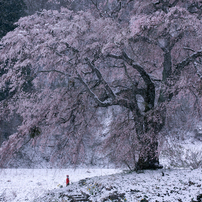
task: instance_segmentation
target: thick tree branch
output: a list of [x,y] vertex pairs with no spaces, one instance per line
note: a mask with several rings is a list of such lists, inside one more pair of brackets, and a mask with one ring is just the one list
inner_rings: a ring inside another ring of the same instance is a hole
[[110,106],[112,105],[111,102],[105,102],[107,101],[103,102],[97,97],[98,96],[94,94],[92,90],[91,90],[87,84],[82,78],[78,71],[76,69],[75,67],[75,69],[76,73],[80,81],[84,86],[89,94],[95,101],[99,106],[104,107]]
[[[197,58],[202,57],[202,49],[194,53],[177,64],[175,66],[175,70],[173,72],[167,79],[168,82],[164,83],[166,84],[164,88],[163,90],[162,88],[161,94],[159,98],[159,102],[165,102],[165,101],[169,102],[171,101],[173,96],[175,96],[179,93],[181,89],[177,88],[174,92],[171,92],[167,89],[170,89],[170,87],[175,85],[180,78],[180,75],[184,67],[188,66],[191,62],[195,62]],[[199,74],[196,74],[200,77],[198,78],[201,78]],[[195,67],[196,69],[196,66]]]
[[200,49],[200,50],[194,53],[188,57],[184,59],[184,60],[179,63],[175,65],[175,69],[172,75],[171,74],[171,78],[173,76],[178,76],[181,72],[181,71],[185,66],[189,66],[188,65],[199,57],[202,57],[202,49]]
[[155,88],[154,84],[151,79],[149,75],[146,72],[143,67],[138,64],[135,64],[133,60],[130,58],[128,56],[124,51],[122,54],[122,56],[123,58],[125,62],[126,62],[131,66],[138,71],[145,82],[145,83],[147,86],[145,101],[147,103],[148,103],[149,108],[153,108],[154,107],[155,93]]
[[114,100],[116,97],[114,93],[108,84],[103,77],[100,71],[90,62],[88,58],[84,59],[88,62],[87,63],[92,70],[94,73],[95,71],[95,73],[100,81],[101,82],[102,82],[108,94],[111,98],[112,99]]
[[138,89],[137,88],[138,83],[136,80],[135,83],[129,75],[128,70],[127,72],[127,68],[124,62],[123,64],[125,72],[125,73],[127,77],[131,83],[133,87],[134,90]]
[[134,63],[134,61],[130,58],[128,56],[125,52],[122,52],[122,55],[116,56],[117,55],[108,54],[108,58],[109,57],[117,59],[121,59],[124,60],[124,61],[135,69],[139,72],[141,76],[144,80],[147,85],[153,84],[153,82],[151,80],[150,76],[149,76],[141,65]]
[[153,40],[148,37],[144,36],[137,36],[136,38],[132,37],[133,38],[129,38],[129,42],[131,42],[136,43],[140,41],[143,42],[147,42],[149,44],[158,45],[158,43],[154,40]]
[[150,109],[154,107],[155,93],[155,88],[154,84],[151,79],[149,75],[150,74],[147,74],[143,67],[141,65],[134,63],[134,61],[130,58],[128,56],[125,52],[122,52],[122,55],[116,56],[117,55],[108,54],[108,58],[109,57],[117,59],[121,59],[123,60],[129,65],[138,71],[147,86],[146,90],[145,101],[148,105],[149,108],[147,109]]
[[179,35],[171,39],[170,40],[170,45],[169,50],[171,51],[174,46],[179,40],[183,38],[184,34],[184,32],[182,32],[178,34]]
[[168,52],[164,52],[164,56],[163,67],[162,77],[163,81],[166,81],[167,77],[168,79],[172,73],[172,62],[171,53],[169,50]]
[[188,50],[194,52],[196,51],[194,50],[189,47],[183,47],[183,49]]
[[104,101],[101,101],[94,92],[90,89],[88,85],[83,79],[79,73],[76,69],[75,67],[75,69],[76,73],[78,77],[78,78],[80,81],[84,86],[89,94],[95,101],[98,105],[100,107],[106,107],[116,105],[122,106],[128,108],[132,111],[136,110],[137,112],[139,111],[138,107],[136,103],[124,98],[120,98],[115,96],[113,100],[112,98]]

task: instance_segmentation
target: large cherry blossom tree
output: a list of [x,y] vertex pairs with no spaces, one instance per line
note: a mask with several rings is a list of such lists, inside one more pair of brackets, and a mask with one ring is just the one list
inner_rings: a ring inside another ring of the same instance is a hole
[[[130,24],[121,24],[108,16],[102,16],[97,17],[87,12],[80,11],[76,13],[66,9],[59,11],[45,11],[20,19],[18,23],[18,28],[8,34],[1,40],[0,61],[1,68],[0,89],[7,92],[7,98],[1,101],[1,116],[5,118],[17,113],[22,116],[23,122],[16,133],[10,137],[8,141],[4,143],[0,151],[1,165],[8,165],[6,159],[14,158],[23,146],[30,143],[33,147],[40,144],[40,149],[46,152],[50,152],[46,147],[46,142],[57,133],[63,134],[53,143],[58,146],[51,154],[51,161],[54,162],[59,159],[61,164],[69,162],[73,164],[80,163],[85,160],[86,148],[84,141],[84,135],[93,128],[99,127],[99,118],[96,112],[102,108],[118,107],[113,117],[110,130],[101,135],[103,139],[102,152],[106,152],[113,161],[126,163],[130,167],[138,169],[159,168],[158,138],[160,133],[167,123],[167,118],[180,104],[172,101],[177,97],[189,94],[193,95],[193,102],[199,118],[201,114],[200,110],[201,98],[200,90],[201,86],[201,58],[202,54],[201,45],[201,23],[198,17],[198,13],[191,13],[185,8],[176,6],[178,1],[171,3],[165,8],[164,1],[152,5],[154,9],[152,13],[137,12],[130,20]],[[92,133],[88,138],[92,139]],[[136,3],[134,8],[138,7]]]

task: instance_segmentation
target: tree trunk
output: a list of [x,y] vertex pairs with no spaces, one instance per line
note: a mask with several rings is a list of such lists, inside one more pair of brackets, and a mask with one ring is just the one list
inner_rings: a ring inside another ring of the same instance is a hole
[[144,123],[144,131],[142,131],[142,134],[139,134],[139,139],[141,146],[141,150],[140,150],[138,162],[137,161],[136,168],[137,170],[148,169],[159,169],[163,167],[159,163],[158,144],[158,135],[165,123],[166,110],[167,109],[163,108],[160,110],[156,110],[152,112],[154,113],[149,114],[148,117],[144,117],[144,121],[141,122]]
[[170,77],[172,73],[172,62],[171,57],[171,53],[170,51],[165,53],[164,52],[164,57],[163,68],[164,66],[162,74],[163,78],[163,81],[167,81],[165,80]]
[[137,170],[150,169],[158,169],[163,167],[159,164],[158,146],[158,141],[157,136],[156,134],[152,134],[152,135],[148,137],[143,140],[144,142],[143,144],[140,152],[138,161],[136,167]]

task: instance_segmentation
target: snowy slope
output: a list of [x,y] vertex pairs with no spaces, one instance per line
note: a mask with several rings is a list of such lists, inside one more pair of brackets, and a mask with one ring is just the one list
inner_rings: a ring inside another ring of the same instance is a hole
[[[140,173],[132,172],[134,173],[121,172],[121,170],[107,169],[79,169],[75,170],[71,169],[66,170],[62,169],[36,169],[32,170],[26,169],[3,169],[0,173],[0,201],[7,202],[18,202],[33,201],[37,202],[64,201],[68,201],[67,195],[78,194],[85,193],[90,196],[90,200],[94,202],[110,201],[109,198],[117,198],[121,201],[136,202],[140,201],[144,198],[151,202],[173,202],[178,201],[187,202],[191,202],[192,199],[196,200],[196,196],[202,193],[202,169],[197,169],[193,170],[187,169],[166,169],[162,170],[146,171]],[[71,184],[67,187],[65,187],[65,176],[69,173]],[[84,178],[86,180],[79,181]]]
[[85,194],[89,195],[89,200],[93,202],[112,201],[121,201],[136,202],[140,201],[159,202],[175,202],[179,201],[184,202],[191,202],[194,198],[196,201],[196,196],[202,193],[202,189],[201,185],[202,181],[202,174],[201,169],[193,170],[187,170],[179,169],[177,170],[164,170],[146,171],[142,173],[124,173],[113,175],[101,177],[96,177],[75,183],[67,187],[50,191],[43,196],[36,199],[35,202],[65,201],[69,201],[68,199],[70,195],[85,193]]

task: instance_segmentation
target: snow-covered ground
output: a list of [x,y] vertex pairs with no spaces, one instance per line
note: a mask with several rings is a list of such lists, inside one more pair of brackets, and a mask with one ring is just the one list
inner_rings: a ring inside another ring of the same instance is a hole
[[[62,169],[3,169],[0,173],[0,201],[7,202],[5,201],[11,202],[18,201],[23,202],[27,201],[46,202],[58,201],[56,202],[69,201],[68,196],[76,194],[87,194],[92,202],[113,201],[119,201],[136,202],[140,201],[159,202],[191,202],[193,198],[196,201],[196,196],[202,193],[202,169],[197,169],[193,170],[187,169],[170,169],[149,171],[149,170],[139,173],[120,172],[122,170],[106,169],[79,169],[75,170],[71,169],[66,170]],[[70,176],[71,184],[67,187],[65,187],[65,178],[67,174]]]
[[201,185],[202,181],[202,173],[201,169],[191,170],[187,170],[179,169],[177,170],[157,170],[151,171],[147,170],[142,173],[135,173],[137,172],[129,173],[122,173],[113,175],[96,177],[89,179],[84,180],[64,188],[54,190],[49,192],[42,197],[36,199],[35,202],[43,202],[58,201],[56,202],[71,201],[67,199],[72,195],[79,194],[89,195],[89,201],[96,202],[112,201],[117,202],[125,201],[130,202],[136,202],[140,201],[145,202],[147,201],[152,202],[187,202],[196,201],[198,195],[202,193],[202,189]]
[[0,201],[5,202],[19,202],[32,201],[34,198],[38,197],[49,190],[55,189],[59,189],[60,185],[65,186],[66,180],[66,175],[69,175],[71,183],[73,183],[85,178],[88,178],[96,176],[108,175],[116,173],[122,171],[115,169],[79,169],[73,170],[75,169],[0,169]]

